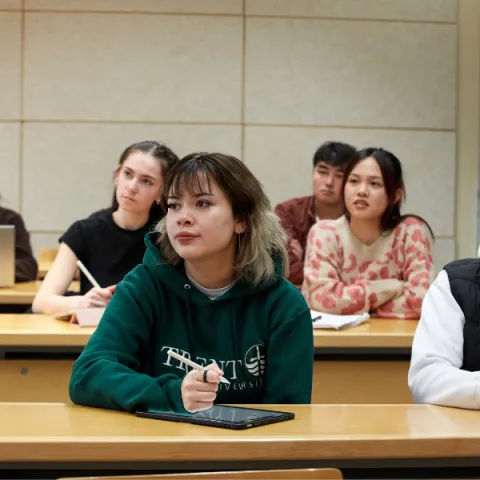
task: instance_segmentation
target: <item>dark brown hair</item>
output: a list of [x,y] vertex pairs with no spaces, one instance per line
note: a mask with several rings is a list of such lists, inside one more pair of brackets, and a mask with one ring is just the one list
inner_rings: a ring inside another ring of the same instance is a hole
[[[192,194],[197,194],[202,191],[202,182],[206,182],[210,190],[212,181],[219,187],[230,201],[235,219],[245,223],[245,232],[238,236],[239,240],[235,266],[238,279],[243,279],[255,285],[272,279],[275,275],[275,263],[273,257],[280,254],[283,262],[283,275],[288,276],[287,236],[280,225],[278,217],[273,213],[269,200],[265,193],[261,184],[242,161],[232,156],[219,153],[194,153],[186,156],[173,166],[165,178],[161,204],[166,208],[168,195],[180,196],[180,191],[185,190]],[[160,247],[167,263],[177,264],[181,259],[170,243],[166,229],[166,220],[162,219],[157,226]]]

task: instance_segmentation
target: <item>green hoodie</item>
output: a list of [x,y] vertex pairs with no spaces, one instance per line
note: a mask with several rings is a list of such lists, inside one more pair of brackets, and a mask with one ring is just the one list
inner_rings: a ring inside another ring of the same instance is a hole
[[74,403],[87,406],[134,411],[147,408],[185,412],[181,396],[181,383],[190,367],[168,356],[167,351],[171,349],[202,365],[207,365],[216,361],[231,385],[220,384],[215,403],[228,404],[306,404],[311,402],[313,359],[313,330],[309,308],[296,286],[281,278],[282,264],[280,259],[276,259],[276,277],[259,288],[238,280],[230,290],[212,301],[190,283],[182,265],[174,267],[165,263],[158,248],[154,244],[157,235],[151,232],[146,238],[147,249],[143,264],[138,266],[119,283],[98,327],[74,365],[70,383],[70,397]]

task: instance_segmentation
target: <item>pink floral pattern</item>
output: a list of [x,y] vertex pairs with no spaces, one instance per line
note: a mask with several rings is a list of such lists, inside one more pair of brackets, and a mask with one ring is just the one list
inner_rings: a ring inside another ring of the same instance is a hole
[[375,316],[385,318],[401,318],[416,319],[420,317],[422,301],[435,275],[432,254],[432,238],[427,226],[420,220],[414,217],[407,218],[386,236],[381,236],[371,247],[364,244],[351,232],[346,217],[333,221],[327,220],[319,222],[312,227],[308,237],[302,293],[312,309],[335,314],[349,314],[369,312]]

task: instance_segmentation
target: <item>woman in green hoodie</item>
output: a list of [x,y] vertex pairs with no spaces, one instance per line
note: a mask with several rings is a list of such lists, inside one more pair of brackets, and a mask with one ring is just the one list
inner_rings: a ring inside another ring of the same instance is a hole
[[[159,222],[156,231],[146,235],[147,251],[143,261],[119,283],[98,327],[74,366],[70,383],[70,395],[73,402],[82,405],[131,411],[150,408],[178,412],[208,410],[214,403],[257,404],[308,404],[311,399],[313,360],[313,331],[309,308],[299,290],[284,278],[288,275],[286,237],[259,182],[241,160],[222,154],[196,153],[186,156],[171,169],[165,180],[162,202],[168,206],[167,216]],[[189,368],[186,364],[167,355],[169,349],[208,368],[208,374]],[[230,384],[220,383],[221,375],[229,380]]]

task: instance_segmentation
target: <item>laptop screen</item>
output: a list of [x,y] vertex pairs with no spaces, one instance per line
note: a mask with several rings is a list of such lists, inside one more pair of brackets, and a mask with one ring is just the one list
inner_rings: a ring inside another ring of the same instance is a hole
[[0,287],[13,287],[15,283],[15,226],[11,225],[0,225]]

